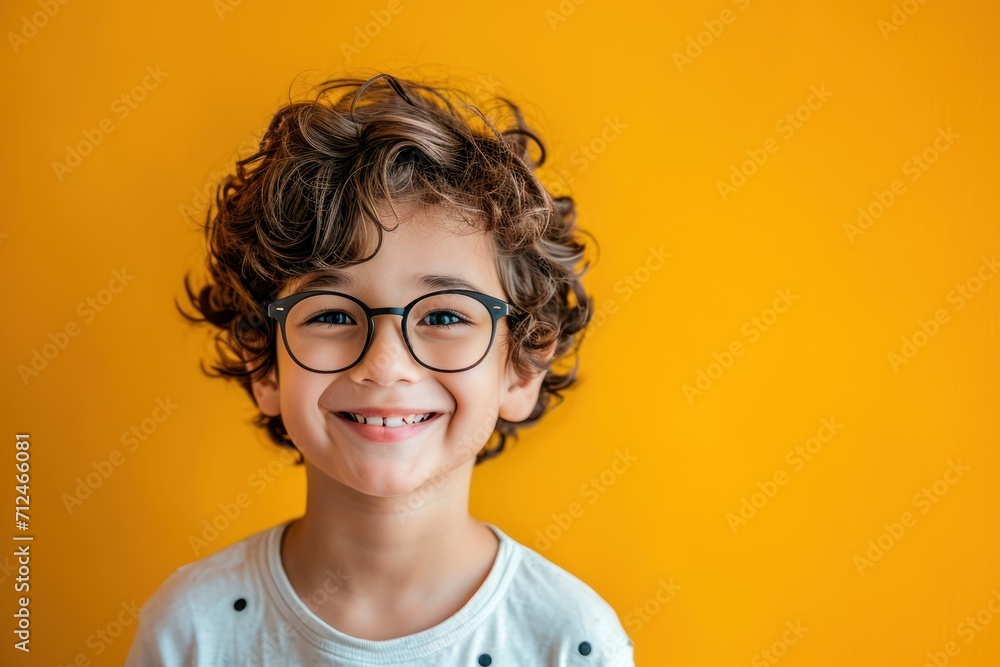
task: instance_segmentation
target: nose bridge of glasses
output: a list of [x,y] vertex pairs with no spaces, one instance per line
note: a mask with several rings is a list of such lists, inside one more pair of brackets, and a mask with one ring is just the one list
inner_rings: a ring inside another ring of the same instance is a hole
[[388,307],[382,308],[369,308],[369,314],[373,317],[377,315],[396,315],[403,316],[405,312],[406,308]]
[[[386,307],[384,308],[369,308],[368,313],[371,319],[371,331],[369,332],[370,340],[369,346],[374,346],[376,337],[378,336],[376,316],[383,315],[392,315],[404,317],[406,308]],[[403,321],[401,318],[399,322],[400,334],[400,340],[403,344],[402,350],[406,350],[407,344],[405,332],[403,332]],[[389,324],[390,329],[394,328],[391,322]]]
[[[366,348],[358,362],[358,369],[367,368],[369,372],[375,372],[384,373],[390,366],[400,372],[411,373],[396,366],[397,363],[416,362],[416,358],[410,346],[406,333],[403,329],[406,308],[367,308],[370,326]],[[376,317],[380,315],[391,315],[400,316],[398,332],[392,331],[397,327],[393,323],[393,317],[386,324],[390,330],[379,334]],[[381,369],[376,371],[372,369]]]

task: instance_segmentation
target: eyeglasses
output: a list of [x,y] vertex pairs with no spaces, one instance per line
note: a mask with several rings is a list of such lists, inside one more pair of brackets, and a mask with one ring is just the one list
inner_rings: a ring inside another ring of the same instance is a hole
[[431,370],[441,372],[459,372],[471,369],[485,358],[493,344],[498,320],[511,313],[511,306],[500,299],[474,291],[454,289],[425,294],[402,308],[371,308],[351,295],[330,291],[304,291],[272,302],[267,306],[268,315],[279,322],[286,350],[291,358],[304,369],[318,373],[333,373],[345,371],[360,363],[370,347],[374,334],[374,317],[378,315],[400,315],[404,340],[413,360]]

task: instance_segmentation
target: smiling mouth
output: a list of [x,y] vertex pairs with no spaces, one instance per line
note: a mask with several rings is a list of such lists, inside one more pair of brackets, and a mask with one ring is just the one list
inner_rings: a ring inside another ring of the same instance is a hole
[[433,412],[400,416],[384,417],[365,417],[359,414],[347,412],[339,412],[338,415],[345,419],[356,423],[389,428],[398,428],[421,423],[430,420],[440,413]]

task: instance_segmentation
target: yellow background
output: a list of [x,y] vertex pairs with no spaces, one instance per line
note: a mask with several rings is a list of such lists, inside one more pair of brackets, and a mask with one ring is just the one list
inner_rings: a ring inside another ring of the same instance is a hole
[[[997,209],[997,5],[984,0],[811,3],[714,0],[691,2],[413,2],[311,2],[51,3],[14,0],[1,9],[4,149],[0,258],[4,267],[2,504],[13,514],[14,433],[29,432],[32,445],[32,654],[12,650],[13,546],[0,549],[2,664],[69,665],[81,654],[95,665],[121,664],[135,630],[134,622],[109,644],[95,638],[115,627],[124,604],[143,602],[175,568],[196,558],[187,541],[278,454],[250,425],[253,407],[240,388],[202,377],[197,362],[208,353],[205,332],[188,327],[174,312],[184,270],[200,267],[203,241],[186,212],[203,219],[201,196],[236,156],[243,157],[292,84],[341,73],[449,76],[479,93],[512,95],[549,144],[545,182],[577,198],[580,224],[600,239],[602,253],[585,279],[601,310],[582,352],[581,384],[551,416],[474,475],[472,511],[578,576],[612,603],[636,644],[637,665],[770,665],[761,651],[775,651],[780,665],[922,665],[954,640],[954,666],[1000,665],[1000,584],[997,409],[998,284],[985,261],[1000,254]],[[211,552],[303,511],[303,471],[285,467],[210,547]],[[117,450],[121,464],[70,514],[62,499]],[[80,329],[37,375],[24,382],[18,369],[74,322]],[[114,126],[74,169],[57,175],[54,165],[108,118]],[[156,428],[132,452],[120,436],[143,422]],[[878,200],[894,201],[858,233],[858,207],[879,211]],[[151,422],[159,398],[177,406],[163,423]],[[107,290],[116,269],[134,277],[116,295]],[[118,99],[136,88],[143,98],[126,116]],[[81,302],[114,297],[92,314]],[[703,371],[703,394],[684,393]],[[770,311],[783,289],[793,305]],[[928,169],[914,171],[913,157],[926,153]],[[819,434],[809,461],[795,458]],[[905,337],[919,346],[901,363]],[[821,420],[842,424],[831,438]]]

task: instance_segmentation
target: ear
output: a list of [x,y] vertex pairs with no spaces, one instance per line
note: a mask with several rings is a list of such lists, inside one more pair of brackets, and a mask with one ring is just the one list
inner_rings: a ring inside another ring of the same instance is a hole
[[[525,378],[519,375],[512,364],[508,363],[506,367],[505,390],[500,404],[499,417],[510,422],[520,422],[528,418],[536,406],[542,383],[546,374],[544,370],[530,377]],[[547,354],[546,359],[550,360],[554,351],[555,346],[554,342]]]
[[[277,376],[277,365],[275,364],[267,375],[261,380],[253,382],[251,386],[253,395],[258,406],[264,415],[271,417],[280,416],[280,397]],[[252,370],[250,364],[246,364],[247,370]]]

